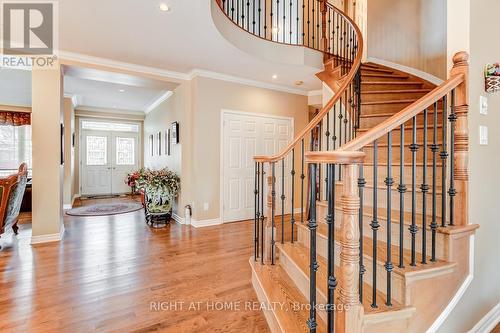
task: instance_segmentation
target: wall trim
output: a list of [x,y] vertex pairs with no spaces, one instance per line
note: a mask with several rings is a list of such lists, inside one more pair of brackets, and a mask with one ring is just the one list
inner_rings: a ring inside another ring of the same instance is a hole
[[214,226],[223,224],[222,223],[222,221],[218,218],[214,218],[216,219],[198,220],[192,219],[191,222],[191,226],[196,228],[200,228]]
[[322,89],[318,89],[320,90],[309,91],[307,94],[308,97],[318,96],[322,96],[323,92]]
[[134,73],[137,75],[150,76],[156,76],[165,79],[174,79],[178,80],[189,81],[197,77],[204,77],[251,86],[299,95],[308,96],[308,91],[301,90],[286,86],[269,83],[235,76],[222,73],[195,68],[188,73],[176,72],[153,67],[145,66],[123,62],[110,59],[97,57],[76,53],[64,51],[60,51],[60,58],[62,63],[66,65],[71,65],[71,62],[76,62],[98,66],[105,67],[119,71],[124,71]]
[[65,230],[64,224],[62,224],[60,228],[60,229],[59,233],[43,235],[32,236],[30,245],[39,244],[53,242],[61,241],[63,238]]
[[475,246],[474,242],[475,238],[475,235],[470,235],[469,248],[469,274],[464,281],[450,302],[439,316],[432,325],[427,331],[426,333],[433,333],[437,332],[440,327],[449,316],[460,300],[463,296],[470,285],[473,279],[474,275],[474,260]]
[[185,224],[185,219],[181,217],[175,213],[174,214],[173,212],[172,217],[178,224],[185,225],[186,223]]
[[499,303],[491,309],[468,333],[490,333],[500,322],[500,303]]
[[367,62],[372,62],[384,66],[396,69],[413,75],[428,81],[436,85],[440,85],[445,81],[435,76],[420,70],[385,60],[380,59],[373,57],[368,57]]
[[146,108],[144,111],[145,114],[147,114],[154,110],[156,108],[162,103],[170,98],[173,94],[173,92],[172,91],[168,91],[162,94],[148,106]]
[[208,78],[240,84],[250,86],[272,90],[304,96],[308,96],[309,92],[280,85],[249,79],[226,74],[210,71],[198,69],[194,69],[188,74],[191,80],[197,77],[201,77]]

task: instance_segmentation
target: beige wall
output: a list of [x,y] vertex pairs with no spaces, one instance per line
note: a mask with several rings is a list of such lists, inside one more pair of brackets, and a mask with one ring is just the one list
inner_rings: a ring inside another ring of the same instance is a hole
[[[308,123],[307,114],[308,101],[307,96],[302,96],[201,77],[197,77],[190,82],[185,83],[175,90],[173,96],[147,115],[144,123],[145,151],[149,149],[149,135],[168,128],[173,121],[180,121],[180,144],[172,149],[172,156],[151,157],[146,153],[145,158],[145,166],[157,168],[166,166],[179,173],[181,178],[181,194],[178,205],[182,210],[175,212],[182,217],[183,213],[183,207],[187,204],[191,204],[193,209],[193,218],[197,220],[219,219],[220,215],[220,157],[221,113],[223,109],[229,110],[289,117],[294,117],[295,134]],[[203,210],[204,203],[208,203],[209,209]]]
[[63,205],[72,205],[73,197],[75,193],[74,186],[75,164],[74,155],[74,148],[72,145],[72,136],[75,131],[75,116],[73,104],[71,98],[64,98],[64,102],[63,119],[65,128],[64,139],[65,151],[64,160],[65,158],[63,181]]
[[[307,96],[303,96],[280,92],[211,79],[199,77],[193,80],[195,87],[193,122],[192,132],[193,136],[193,157],[192,162],[195,190],[192,196],[194,219],[200,220],[220,218],[220,156],[221,114],[222,109],[289,117],[293,117],[295,133],[299,132],[308,122],[308,101]],[[208,203],[210,208],[206,211],[203,210],[204,203]]]
[[[175,89],[172,96],[147,115],[144,122],[144,139],[143,143],[144,159],[144,166],[149,168],[156,169],[167,167],[178,174],[181,179],[181,192],[178,199],[173,208],[175,214],[184,218],[184,206],[191,203],[191,186],[192,182],[191,169],[192,129],[191,131],[192,87],[191,82],[185,82]],[[179,122],[180,134],[179,144],[171,144],[171,156],[166,156],[164,152],[165,141],[163,141],[162,156],[151,156],[149,144],[149,136],[153,134],[156,139],[156,134],[161,131],[164,140],[165,131],[171,128],[171,124],[176,121]]]
[[[499,152],[500,140],[500,93],[492,94],[485,93],[484,88],[483,68],[488,63],[498,62],[500,58],[500,46],[491,37],[492,33],[498,31],[499,22],[489,18],[485,15],[485,11],[492,13],[500,12],[500,2],[496,0],[471,0],[471,39],[470,104],[469,124],[470,134],[470,222],[480,224],[475,241],[475,266],[474,279],[465,294],[439,331],[443,333],[465,332],[472,328],[491,308],[500,302],[500,215],[498,209],[499,196],[498,191],[500,184],[498,173],[500,169],[500,156]],[[489,146],[479,146],[479,125],[489,126]],[[486,117],[479,114],[479,95],[489,96],[489,113]]]
[[392,62],[419,70],[435,76],[441,79],[445,79],[447,75],[447,22],[446,18],[447,0],[406,0],[402,1],[386,0],[369,0],[368,5],[368,56]]

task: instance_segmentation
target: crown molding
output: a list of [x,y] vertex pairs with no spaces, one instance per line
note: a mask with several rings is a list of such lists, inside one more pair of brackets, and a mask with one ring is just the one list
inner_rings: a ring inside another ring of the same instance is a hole
[[109,68],[117,71],[133,73],[140,75],[153,76],[164,79],[189,81],[197,77],[204,77],[256,87],[299,95],[308,96],[309,92],[302,90],[280,85],[240,77],[217,72],[200,69],[196,68],[187,73],[172,71],[113,60],[105,58],[90,56],[78,53],[64,51],[60,51],[59,56],[63,65],[72,65],[72,62],[81,63]]
[[164,93],[163,93],[156,99],[150,104],[148,105],[144,111],[145,114],[147,114],[154,110],[157,107],[162,103],[168,99],[173,95],[173,92],[172,91],[168,91]]
[[323,92],[321,89],[319,90],[309,91],[307,94],[308,97],[321,96],[322,96]]
[[299,95],[307,96],[309,92],[301,90],[288,87],[250,79],[239,77],[221,73],[205,70],[197,69],[193,69],[189,74],[190,80],[191,80],[197,77],[201,77],[215,79],[235,83],[261,88],[283,92],[288,93]]
[[141,110],[135,111],[137,110],[130,110],[114,109],[110,108],[98,107],[81,106],[76,109],[77,113],[77,115],[82,112],[99,112],[113,114],[123,115],[127,115],[144,116],[145,115],[143,111]]
[[69,98],[71,99],[73,108],[74,108],[78,107],[79,103],[78,105],[78,99],[77,95],[74,94],[64,93],[64,98]]

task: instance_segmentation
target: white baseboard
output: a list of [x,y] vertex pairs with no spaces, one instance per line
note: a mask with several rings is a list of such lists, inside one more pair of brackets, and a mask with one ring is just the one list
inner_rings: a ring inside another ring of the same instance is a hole
[[178,223],[182,225],[186,224],[185,221],[186,220],[175,213],[173,213],[172,216],[173,219]]
[[61,241],[63,238],[65,230],[64,225],[61,225],[60,231],[59,233],[44,235],[32,236],[31,239],[31,244],[37,244],[53,242]]
[[408,73],[428,81],[436,85],[440,85],[445,81],[435,76],[417,69],[392,62],[385,60],[379,59],[374,57],[370,57],[366,60],[369,62],[373,62],[373,63],[392,68]]
[[475,251],[474,244],[475,236],[471,234],[469,245],[469,274],[464,281],[450,302],[444,310],[427,331],[426,333],[434,333],[438,331],[438,330],[451,313],[465,293],[472,281],[474,276],[474,255]]
[[194,228],[199,228],[212,226],[221,225],[222,223],[220,219],[218,218],[214,219],[200,220],[198,221],[194,219],[191,220],[191,226],[196,227]]
[[468,333],[490,333],[500,322],[500,303],[499,303],[485,315]]

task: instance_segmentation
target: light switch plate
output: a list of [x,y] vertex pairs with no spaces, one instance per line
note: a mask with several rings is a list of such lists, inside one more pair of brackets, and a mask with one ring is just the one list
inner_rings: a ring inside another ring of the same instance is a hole
[[480,145],[488,145],[488,127],[486,126],[480,126]]
[[488,98],[484,96],[480,96],[480,114],[483,115],[487,115],[488,113]]

